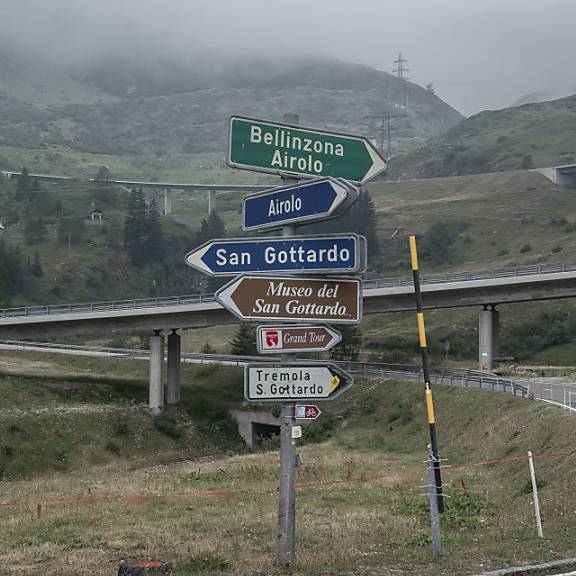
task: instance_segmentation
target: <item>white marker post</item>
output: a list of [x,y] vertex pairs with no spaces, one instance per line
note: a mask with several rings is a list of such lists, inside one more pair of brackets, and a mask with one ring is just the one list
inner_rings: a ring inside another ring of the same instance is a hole
[[533,493],[533,497],[535,512],[537,526],[538,536],[543,539],[543,534],[541,520],[539,503],[537,483],[536,482],[535,472],[533,460],[532,451],[528,451],[528,456],[530,471]]

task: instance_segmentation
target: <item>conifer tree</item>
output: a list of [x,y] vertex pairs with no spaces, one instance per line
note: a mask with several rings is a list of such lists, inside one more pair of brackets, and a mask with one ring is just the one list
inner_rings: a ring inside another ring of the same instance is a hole
[[32,184],[28,169],[24,166],[21,171],[17,184],[16,189],[15,200],[20,201],[24,199],[31,188]]
[[150,262],[158,262],[162,260],[165,254],[165,244],[155,199],[148,207],[142,189],[131,191],[128,204],[128,211],[125,223],[124,234],[124,242],[131,261],[133,265],[140,267]]
[[109,169],[105,166],[100,166],[94,179],[98,182],[107,182],[112,179],[111,178],[111,173]]
[[362,335],[360,329],[356,325],[346,326],[346,325],[338,328],[342,335],[342,341],[331,350],[331,358],[335,360],[350,361],[358,361],[360,350],[362,342]]
[[25,225],[24,232],[25,239],[27,244],[31,245],[42,241],[46,237],[47,233],[47,228],[43,218],[34,218],[27,220]]
[[381,249],[377,233],[377,218],[373,202],[370,195],[367,191],[363,191],[357,200],[347,212],[342,217],[318,223],[309,227],[310,233],[327,234],[342,232],[353,232],[365,236],[367,240],[367,244],[369,268],[371,270],[377,269],[381,263]]
[[357,232],[366,236],[368,247],[368,253],[371,259],[379,259],[381,255],[381,250],[377,233],[377,217],[373,201],[368,191],[363,191],[358,200],[357,217]]
[[19,247],[7,246],[3,240],[0,240],[0,297],[3,305],[8,304],[11,296],[24,293],[27,287],[27,271],[26,262],[22,253]]
[[39,181],[36,177],[32,179],[29,194],[29,200],[34,200],[34,199],[41,190],[40,182]]
[[225,237],[226,233],[224,223],[216,211],[215,210],[210,213],[208,217],[203,219],[199,230],[195,236],[195,246],[199,245],[216,238],[220,238]]
[[131,191],[128,202],[128,208],[124,230],[124,243],[132,264],[139,266],[143,263],[143,239],[145,231],[146,219],[146,207],[142,189],[135,189]]
[[256,343],[256,327],[247,323],[240,323],[237,328],[233,339],[231,343],[231,354],[241,356],[249,356],[257,354]]
[[61,243],[77,244],[82,241],[86,226],[84,218],[80,217],[68,217],[61,220],[58,228],[57,235],[58,238]]
[[160,262],[164,256],[164,240],[158,212],[155,199],[153,199],[147,214],[145,230],[143,238],[143,248],[145,261]]
[[34,258],[33,262],[31,266],[31,273],[34,277],[38,278],[43,276],[43,269],[41,263],[40,257],[38,252],[36,252]]

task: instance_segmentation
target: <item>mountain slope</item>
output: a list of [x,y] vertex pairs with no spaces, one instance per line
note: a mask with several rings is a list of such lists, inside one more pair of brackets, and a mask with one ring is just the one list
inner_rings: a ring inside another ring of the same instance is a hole
[[[0,165],[13,169],[25,163],[34,171],[63,171],[93,175],[95,164],[109,164],[117,176],[138,177],[192,177],[189,167],[198,153],[216,153],[222,158],[226,147],[228,117],[235,113],[280,121],[285,113],[298,113],[302,125],[378,137],[378,121],[370,118],[394,110],[396,81],[393,76],[368,67],[326,59],[287,59],[278,61],[263,58],[211,63],[207,61],[187,67],[177,64],[144,68],[121,63],[101,65],[74,77],[55,82],[59,89],[71,89],[67,105],[61,100],[50,106],[43,101],[31,99],[24,85],[32,81],[28,70],[16,66],[0,68]],[[404,116],[396,127],[394,136],[403,138],[405,147],[445,132],[463,117],[432,93],[414,84],[406,83],[411,107],[403,109]],[[21,88],[6,90],[2,77],[10,79],[9,85]],[[91,93],[91,98],[79,92],[78,86]]]
[[576,95],[554,101],[537,103],[494,111],[486,111],[462,121],[440,137],[432,140],[423,147],[396,158],[390,165],[389,179],[422,178],[471,174],[520,169],[576,162]]

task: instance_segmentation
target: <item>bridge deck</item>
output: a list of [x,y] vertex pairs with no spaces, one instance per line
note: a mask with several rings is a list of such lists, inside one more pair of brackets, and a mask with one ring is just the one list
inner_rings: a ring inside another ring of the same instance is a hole
[[[235,323],[239,321],[216,302],[212,294],[192,295],[106,302],[16,308],[0,310],[0,337],[21,338],[76,333],[98,334],[131,330],[167,330],[175,328],[190,328]],[[427,309],[471,306],[576,297],[576,265],[551,265],[542,266],[518,267],[510,270],[467,272],[427,276],[423,278],[424,305]],[[367,281],[363,286],[364,313],[392,312],[414,309],[414,302],[412,280],[406,277]]]

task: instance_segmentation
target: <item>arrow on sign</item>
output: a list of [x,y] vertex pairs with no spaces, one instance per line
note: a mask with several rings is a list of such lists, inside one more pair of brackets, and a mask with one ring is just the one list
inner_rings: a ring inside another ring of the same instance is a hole
[[255,230],[276,228],[289,224],[308,223],[342,214],[357,198],[359,193],[357,189],[351,185],[331,178],[326,178],[307,182],[293,186],[285,187],[247,196],[243,200],[243,230]]
[[208,242],[186,255],[186,264],[210,275],[234,275],[246,272],[291,272],[302,273],[335,272],[347,273],[363,271],[365,267],[364,250],[360,245],[365,243],[365,238],[354,234],[344,235],[302,237],[290,238],[284,237],[245,239],[219,239]]
[[385,161],[370,141],[362,137],[304,128],[297,126],[269,122],[255,119],[233,116],[230,120],[230,130],[227,163],[232,167],[267,173],[317,177],[330,176],[362,184],[374,178],[386,169]]
[[267,354],[324,351],[329,350],[342,340],[342,335],[338,332],[327,326],[319,326],[285,325],[283,326],[259,326],[257,330],[257,343],[259,353],[269,353]]
[[353,377],[332,363],[324,364],[307,364],[303,363],[291,364],[262,364],[248,364],[245,368],[245,399],[254,402],[286,402],[304,400],[332,400],[349,388],[353,382]]
[[361,321],[362,312],[361,281],[357,279],[301,278],[287,276],[279,277],[247,275],[233,280],[215,293],[216,300],[232,313],[243,320],[308,321],[355,324]]

